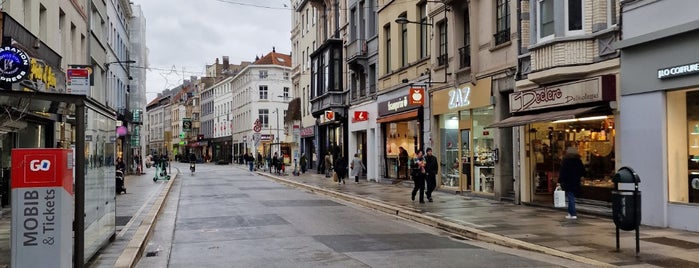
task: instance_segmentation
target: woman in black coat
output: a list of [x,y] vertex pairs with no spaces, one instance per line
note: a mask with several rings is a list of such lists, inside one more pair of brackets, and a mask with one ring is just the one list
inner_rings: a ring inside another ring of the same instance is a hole
[[347,172],[347,164],[345,159],[341,154],[338,159],[335,161],[334,166],[334,170],[337,174],[338,178],[338,182],[339,184],[343,184],[345,183],[345,179]]
[[579,195],[580,190],[581,180],[585,173],[585,169],[577,149],[570,147],[566,150],[566,154],[563,158],[560,169],[559,180],[566,194],[568,201],[568,214],[565,219],[577,219],[577,215],[575,205],[575,196]]

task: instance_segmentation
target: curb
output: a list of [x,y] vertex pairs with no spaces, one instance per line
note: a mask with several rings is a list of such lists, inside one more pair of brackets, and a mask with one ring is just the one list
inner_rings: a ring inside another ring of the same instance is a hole
[[344,200],[369,208],[416,222],[430,226],[455,234],[475,240],[492,243],[503,246],[527,250],[567,259],[599,267],[617,267],[611,264],[547,247],[511,238],[501,235],[466,226],[450,221],[422,214],[417,210],[392,204],[386,202],[378,201],[339,192],[275,176],[261,172],[255,172],[259,175],[264,176],[289,185],[307,189],[314,193],[318,193]]
[[114,267],[125,268],[129,268],[134,267],[141,256],[147,244],[147,242],[157,221],[157,219],[170,192],[173,182],[178,176],[180,172],[177,168],[177,172],[172,174],[171,178],[167,183],[166,187],[161,191],[151,207],[123,252],[119,256],[114,266]]

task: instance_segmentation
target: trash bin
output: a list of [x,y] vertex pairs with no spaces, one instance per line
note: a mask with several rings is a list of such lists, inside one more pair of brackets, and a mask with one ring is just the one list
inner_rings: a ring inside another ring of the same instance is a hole
[[614,223],[618,228],[627,231],[635,230],[640,224],[641,220],[641,193],[639,190],[635,195],[633,191],[616,190],[612,192],[612,215]]
[[[618,252],[620,248],[619,229],[627,231],[636,230],[636,254],[638,255],[640,251],[640,243],[639,228],[641,220],[641,191],[638,190],[640,179],[633,169],[626,167],[621,167],[612,179],[614,185],[614,189],[612,192],[612,215],[614,223],[616,226],[616,247]],[[633,190],[619,190],[619,183],[633,183],[634,187]]]

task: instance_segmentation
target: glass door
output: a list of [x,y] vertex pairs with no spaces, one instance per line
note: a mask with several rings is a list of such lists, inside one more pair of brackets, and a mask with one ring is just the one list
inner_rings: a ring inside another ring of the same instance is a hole
[[472,189],[472,162],[471,137],[471,129],[461,130],[461,172],[462,190],[467,191]]

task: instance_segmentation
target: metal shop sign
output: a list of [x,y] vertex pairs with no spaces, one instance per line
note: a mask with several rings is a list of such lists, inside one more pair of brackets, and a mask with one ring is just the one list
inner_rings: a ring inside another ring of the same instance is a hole
[[315,130],[313,126],[309,127],[307,127],[300,130],[300,136],[304,138],[308,137],[312,137],[315,136]]
[[661,69],[658,70],[657,75],[657,79],[664,79],[693,74],[699,73],[699,62],[694,63]]

